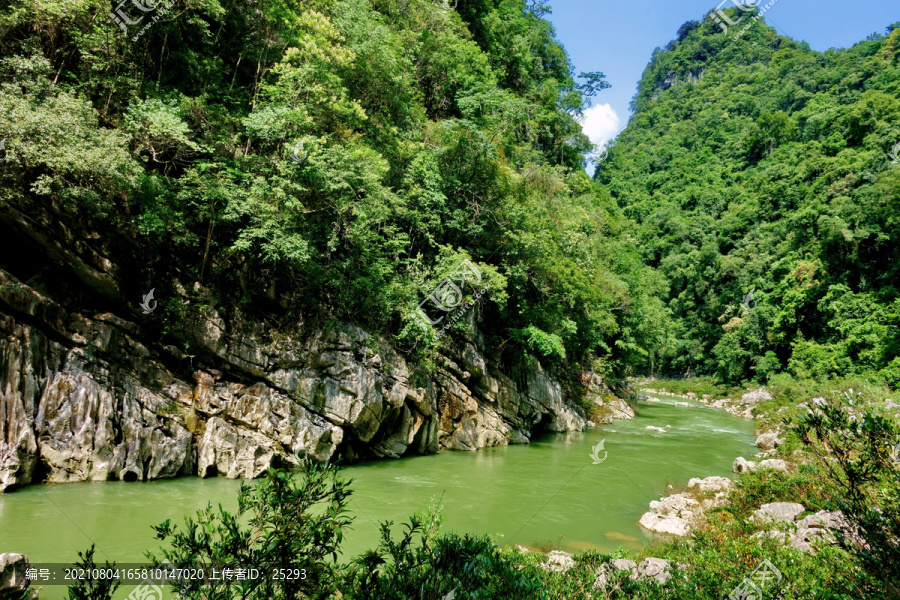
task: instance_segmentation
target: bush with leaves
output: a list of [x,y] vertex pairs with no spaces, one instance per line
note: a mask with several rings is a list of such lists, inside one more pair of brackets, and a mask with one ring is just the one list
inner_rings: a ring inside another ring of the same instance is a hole
[[114,592],[121,586],[117,579],[96,578],[91,576],[98,568],[109,571],[115,570],[115,563],[105,562],[104,567],[98,567],[94,560],[95,547],[93,543],[84,553],[78,552],[78,559],[75,564],[76,569],[84,571],[86,577],[77,579],[76,583],[68,588],[68,600],[112,600]]
[[851,391],[843,393],[838,401],[821,404],[808,412],[797,425],[797,433],[817,457],[835,508],[843,512],[850,522],[849,531],[836,531],[841,546],[855,554],[863,568],[879,580],[884,590],[890,590],[895,597],[900,597],[900,494],[900,468],[896,448],[900,431],[897,424],[871,409],[860,411],[856,409],[858,400]]
[[[158,560],[151,552],[147,555],[156,565],[167,561],[180,569],[203,569],[205,573],[224,569],[255,568],[262,574],[256,579],[208,581],[201,585],[197,581],[173,586],[183,597],[193,600],[220,600],[226,598],[239,598],[259,600],[291,600],[303,598],[327,598],[335,591],[339,547],[351,520],[347,514],[347,503],[350,496],[349,482],[340,478],[337,468],[304,461],[301,466],[302,477],[296,477],[287,469],[268,469],[260,480],[242,484],[238,496],[238,511],[233,515],[219,506],[216,512],[210,506],[198,512],[196,520],[189,518],[181,531],[167,521],[154,528],[159,539],[169,542],[171,548],[161,551],[165,561]],[[293,576],[275,578],[276,573]]]

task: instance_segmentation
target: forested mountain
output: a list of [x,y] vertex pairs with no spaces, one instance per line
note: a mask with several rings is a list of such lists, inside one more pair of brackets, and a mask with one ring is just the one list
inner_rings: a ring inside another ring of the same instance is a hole
[[339,319],[393,336],[398,348],[426,362],[439,337],[416,318],[415,309],[462,259],[471,259],[483,276],[464,290],[468,298],[480,296],[481,326],[489,342],[511,361],[533,356],[552,366],[586,364],[617,373],[641,363],[665,323],[656,279],[623,234],[629,228],[612,199],[585,175],[583,153],[590,147],[576,120],[588,95],[607,85],[600,73],[586,73],[580,83],[539,4],[515,0],[483,0],[452,6],[438,0],[184,1],[114,7],[96,0],[74,3],[53,0],[36,4],[20,1],[0,15],[0,131],[9,158],[0,171],[0,206],[12,231],[22,231],[22,222],[68,224],[76,241],[47,233],[78,254],[111,258],[118,267],[113,284],[68,265],[49,268],[40,256],[20,256],[17,236],[5,236],[0,263],[63,303],[137,312],[137,300],[153,287],[164,311],[147,318],[168,344],[190,310],[236,305],[281,328]]
[[891,386],[900,383],[900,160],[900,23],[887,27],[887,35],[874,34],[851,48],[820,53],[780,35],[758,20],[742,36],[737,26],[725,32],[710,19],[685,23],[665,50],[657,49],[641,80],[633,102],[634,118],[600,162],[595,177],[637,224],[636,241],[644,262],[662,272],[671,287],[664,298],[675,318],[672,336],[653,358],[652,368],[663,373],[714,373],[731,382],[753,377],[762,382],[779,372],[818,378],[878,372]]

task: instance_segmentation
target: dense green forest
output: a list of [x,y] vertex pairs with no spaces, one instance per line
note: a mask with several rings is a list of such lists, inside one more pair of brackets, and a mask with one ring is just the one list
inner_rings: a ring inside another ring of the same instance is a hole
[[[637,225],[635,237],[644,262],[664,275],[670,289],[664,298],[676,321],[670,337],[652,356],[654,371],[671,374],[711,373],[732,382],[753,378],[762,382],[781,372],[803,379],[877,373],[892,386],[900,383],[900,173],[896,159],[900,133],[900,22],[887,27],[887,35],[874,34],[848,50],[813,51],[758,21],[738,40],[708,20],[685,23],[665,50],[657,49],[644,73],[632,106],[635,113],[628,127],[600,161],[595,177]],[[752,290],[753,299],[741,304]]]
[[[589,144],[577,121],[589,98],[608,85],[600,72],[576,75],[539,2],[487,0],[457,6],[427,0],[259,3],[176,2],[145,28],[115,24],[103,2],[17,2],[0,16],[0,131],[8,155],[0,175],[0,203],[26,213],[41,207],[94,232],[93,243],[121,261],[123,289],[136,298],[154,286],[166,309],[158,326],[164,335],[186,312],[209,303],[239,304],[273,323],[313,324],[336,317],[393,336],[399,348],[426,361],[440,339],[415,313],[420,302],[462,259],[470,259],[485,276],[463,291],[480,302],[480,326],[506,362],[533,356],[562,371],[585,365],[617,378],[635,372],[718,375],[728,381],[767,380],[781,371],[803,378],[878,372],[890,384],[900,383],[897,202],[900,173],[888,155],[900,139],[900,33],[892,26],[848,50],[817,53],[759,23],[735,41],[711,22],[687,22],[667,47],[656,51],[638,87],[631,124],[602,158],[593,182],[582,171]],[[64,283],[37,275],[37,283],[59,289]],[[752,311],[740,303],[753,290]]]
[[[440,341],[434,328],[423,327],[415,308],[462,259],[471,259],[483,276],[464,290],[469,299],[479,297],[482,332],[507,363],[533,357],[559,370],[584,363],[612,374],[641,363],[666,335],[661,281],[625,236],[630,227],[611,197],[583,172],[589,143],[577,121],[587,97],[609,86],[601,73],[575,73],[550,24],[540,17],[547,7],[518,0],[482,0],[453,7],[436,0],[182,1],[157,6],[159,19],[128,26],[114,22],[107,2],[19,1],[0,15],[0,137],[5,138],[8,159],[0,173],[0,204],[24,213],[50,209],[60,221],[90,230],[89,242],[121,264],[121,285],[131,305],[152,287],[165,310],[153,315],[163,336],[179,327],[179,318],[208,304],[237,305],[272,324],[308,326],[339,318],[391,336],[401,350],[426,363]],[[35,266],[32,283],[90,304],[91,299]],[[142,14],[130,4],[122,9],[130,21]]]
[[[900,22],[847,50],[816,52],[758,22],[737,40],[710,21],[685,23],[669,45],[656,51],[639,85],[629,126],[601,156],[593,179],[584,172],[590,145],[578,122],[591,99],[609,85],[600,72],[577,73],[547,20],[544,0],[174,0],[170,3],[9,0],[0,14],[0,226],[64,240],[31,255],[14,235],[0,237],[0,265],[42,294],[81,310],[139,319],[152,344],[178,346],[190,316],[212,305],[250,315],[269,336],[301,334],[337,320],[386,336],[412,362],[429,368],[448,338],[423,322],[416,308],[465,259],[479,270],[462,291],[477,307],[477,329],[501,367],[537,360],[571,382],[586,369],[613,380],[636,374],[711,375],[675,383],[716,401],[731,403],[733,382],[768,382],[775,395],[751,408],[775,440],[768,455],[791,461],[791,467],[742,472],[723,503],[715,503],[692,538],[657,543],[651,551],[670,560],[675,574],[667,587],[602,568],[632,552],[581,552],[567,573],[548,568],[544,555],[501,547],[494,537],[438,533],[441,517],[436,505],[398,527],[384,523],[378,546],[354,558],[341,556],[352,488],[335,466],[303,461],[296,471],[274,467],[239,490],[237,511],[202,509],[183,523],[161,522],[148,558],[190,566],[249,564],[308,569],[309,580],[184,586],[182,598],[448,599],[453,598],[721,598],[762,559],[778,560],[792,584],[788,600],[900,597],[900,485],[898,427],[884,399],[900,382]],[[840,510],[850,524],[816,554],[784,546],[755,517],[761,504],[802,501],[809,512]],[[93,580],[70,588],[70,598],[108,599],[116,585]],[[77,269],[74,254],[115,265],[116,282]],[[161,310],[141,316],[137,301],[154,288]],[[473,335],[469,318],[454,324],[450,339]],[[854,377],[868,387],[846,391],[842,377]],[[79,557],[86,568],[95,565],[93,549]]]

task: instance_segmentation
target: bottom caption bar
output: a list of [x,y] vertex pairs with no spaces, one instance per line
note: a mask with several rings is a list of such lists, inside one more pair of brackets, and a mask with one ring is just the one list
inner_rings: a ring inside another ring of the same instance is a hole
[[37,564],[31,563],[24,574],[32,585],[57,585],[68,586],[83,582],[103,580],[115,580],[124,585],[148,584],[190,586],[229,582],[273,580],[286,582],[307,579],[307,569],[295,568],[260,569],[252,567],[226,566],[203,568],[183,568],[142,564],[126,564],[88,569],[81,568],[71,563],[53,563]]

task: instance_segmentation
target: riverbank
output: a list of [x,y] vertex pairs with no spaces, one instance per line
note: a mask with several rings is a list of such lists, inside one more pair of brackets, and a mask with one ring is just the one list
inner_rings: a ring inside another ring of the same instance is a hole
[[[605,555],[623,548],[636,553],[650,540],[638,523],[648,501],[664,490],[666,481],[686,481],[698,472],[728,475],[734,455],[752,451],[752,425],[731,415],[695,404],[687,408],[665,401],[641,405],[636,417],[584,431],[541,435],[528,444],[491,448],[472,453],[445,451],[435,455],[403,458],[395,461],[370,461],[342,468],[343,476],[354,481],[349,509],[356,519],[345,537],[342,553],[348,559],[378,545],[380,521],[403,522],[438,498],[444,507],[445,530],[479,535],[496,535],[498,545],[558,548],[572,554],[590,550]],[[151,527],[169,518],[176,524],[211,501],[233,511],[240,482],[221,478],[186,478],[147,482],[91,482],[28,487],[0,498],[0,530],[4,531],[3,551],[24,552],[32,562],[71,562],[76,549],[84,549],[94,540],[112,561],[141,562],[145,550],[158,546]],[[604,441],[601,464],[593,464],[590,451]],[[712,441],[715,451],[703,453],[701,449]],[[665,434],[646,428],[668,426]],[[49,594],[63,588],[47,588]]]
[[[715,385],[710,380],[635,381],[637,391],[697,401],[755,421],[757,426],[756,455],[734,457],[734,479],[719,478],[693,479],[683,489],[669,486],[671,493],[650,503],[641,523],[659,535],[638,552],[621,550],[605,556],[588,553],[542,558],[532,554],[523,560],[543,568],[545,586],[552,598],[563,598],[570,594],[605,598],[678,599],[721,598],[733,593],[757,591],[757,597],[791,599],[826,598],[897,598],[890,574],[865,561],[865,556],[878,555],[876,543],[896,544],[896,511],[891,522],[880,522],[883,540],[866,539],[874,530],[868,516],[855,514],[852,506],[835,493],[841,486],[839,471],[855,452],[866,452],[867,437],[896,441],[900,409],[890,389],[867,381],[799,382],[783,378],[770,387],[739,389]],[[882,455],[865,457],[864,461],[887,461],[887,479],[871,498],[882,511],[896,510],[898,449],[881,444]],[[849,428],[839,431],[831,443],[837,447],[846,436],[847,447],[830,449],[847,454],[836,458],[809,429],[801,425],[806,415],[827,424],[832,417]],[[853,428],[853,423],[871,423],[866,413],[886,423],[880,433]]]
[[[445,475],[433,470],[426,478],[386,477],[384,472],[372,474],[398,498],[429,481],[447,483],[454,473],[465,480],[466,497],[443,496],[442,501],[452,522],[454,511],[484,517],[494,524],[481,533],[497,532],[503,519],[519,510],[528,527],[519,535],[493,536],[494,542],[484,547],[484,559],[500,569],[513,569],[551,600],[576,597],[614,599],[722,599],[765,569],[780,587],[766,587],[764,597],[785,599],[890,597],[868,593],[880,583],[860,563],[853,547],[840,544],[841,537],[860,541],[858,515],[841,513],[836,503],[835,489],[816,452],[802,441],[816,438],[808,431],[801,436],[790,419],[781,430],[760,430],[745,446],[726,452],[719,472],[735,471],[733,479],[710,475],[690,462],[705,452],[720,451],[732,435],[713,422],[698,428],[696,416],[737,419],[709,407],[727,398],[679,389],[677,403],[664,398],[640,406],[635,420],[618,422],[610,428],[557,435],[555,441],[537,440],[532,445],[492,449],[475,454],[455,453],[375,464],[380,470],[444,459],[482,462],[519,452],[528,468],[510,481],[509,494],[498,494],[497,477],[510,472],[509,465],[488,469],[478,483],[470,465],[453,464]],[[669,519],[666,510],[678,508],[686,526],[682,535],[631,536],[635,542],[623,542],[628,531],[602,522],[624,505],[638,508],[628,519],[635,526],[648,502],[652,513]],[[819,410],[829,404],[822,395],[794,407],[776,390],[768,388],[770,399],[752,388],[731,399],[741,414],[749,410],[756,424],[772,422],[790,410]],[[835,407],[845,404],[857,418],[874,407],[882,414],[890,404],[872,388],[843,389],[841,382],[833,384]],[[657,467],[651,477],[660,482],[659,465],[667,462],[680,467],[666,490],[645,482],[638,476],[644,464]],[[472,575],[441,573],[458,588],[457,597],[488,584]],[[591,527],[606,534],[610,544],[594,544],[579,551],[577,543]],[[381,519],[379,495],[366,494],[363,486],[362,504],[351,505]],[[603,463],[593,464],[585,449],[605,440]],[[697,434],[705,443],[696,447],[675,443],[679,436]],[[526,512],[511,502],[513,496],[523,498],[522,490],[529,490]],[[479,533],[479,527],[455,522],[450,530]],[[574,516],[583,518],[566,532],[560,528]],[[526,593],[516,597],[497,592],[496,598],[537,598]],[[656,392],[668,391],[666,382],[653,382]],[[635,441],[642,441],[629,455],[622,453]],[[427,569],[445,569],[427,559]],[[768,461],[784,461],[784,468],[775,468]],[[853,442],[854,429],[841,435]],[[692,421],[666,423],[680,416]],[[573,492],[583,500],[573,506]],[[551,462],[542,464],[536,460],[543,456]],[[749,445],[756,439],[758,453]],[[558,453],[566,448],[571,457]]]

